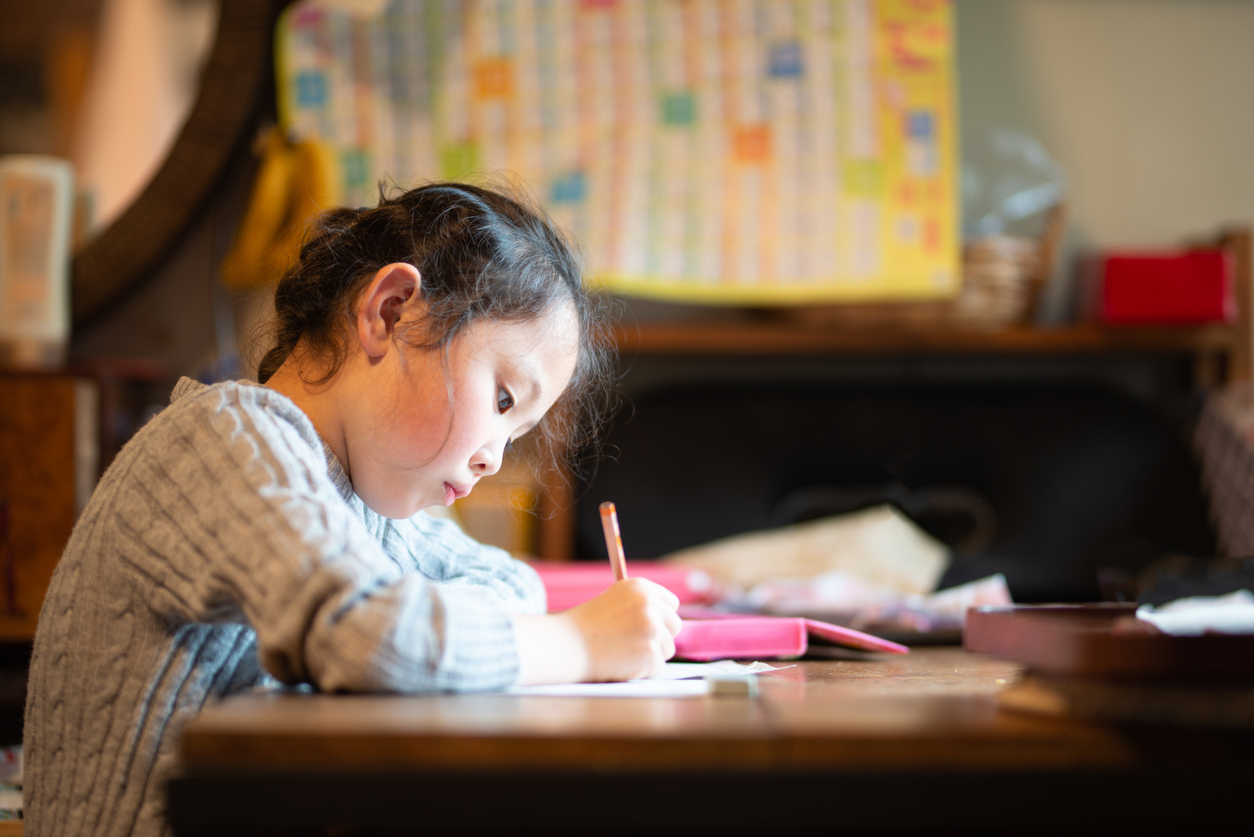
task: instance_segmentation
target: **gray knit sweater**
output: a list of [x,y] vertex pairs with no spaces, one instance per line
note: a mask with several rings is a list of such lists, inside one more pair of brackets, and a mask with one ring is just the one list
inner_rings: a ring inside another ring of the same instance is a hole
[[75,528],[45,598],[34,646],[24,731],[26,835],[151,835],[167,833],[164,785],[174,765],[179,729],[208,702],[267,683],[310,684],[322,690],[423,691],[495,689],[514,683],[518,665],[509,613],[543,612],[545,594],[534,572],[504,552],[472,542],[449,523],[420,514],[409,520],[388,520],[367,509],[308,419],[289,399],[269,389],[241,382],[206,387],[184,378],[173,392],[172,404],[139,432],[106,472]]

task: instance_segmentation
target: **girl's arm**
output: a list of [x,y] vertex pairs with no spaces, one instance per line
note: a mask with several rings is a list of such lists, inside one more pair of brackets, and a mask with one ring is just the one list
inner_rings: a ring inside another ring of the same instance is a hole
[[111,502],[110,528],[119,531],[118,558],[135,602],[157,616],[157,623],[175,626],[199,622],[247,622],[256,632],[258,657],[265,669],[285,684],[309,682],[325,690],[422,692],[497,689],[517,681],[518,661],[510,612],[498,592],[471,585],[444,589],[391,557],[330,475],[320,439],[304,415],[281,396],[263,388],[223,384],[180,399],[153,421],[131,445],[110,478],[121,494]]
[[419,571],[448,588],[473,587],[490,590],[499,597],[509,612],[540,614],[546,610],[545,591],[538,575],[526,564],[500,549],[478,543],[463,533],[455,523],[422,513],[408,520],[392,522],[403,543],[402,550],[407,553]]
[[[119,548],[137,597],[167,624],[246,620],[256,630],[258,655],[265,669],[285,683],[309,682],[324,690],[421,692],[498,689],[519,682],[622,678],[648,673],[673,652],[674,596],[638,578],[616,585],[600,598],[558,616],[514,615],[493,586],[467,583],[463,573],[454,584],[438,584],[394,561],[329,476],[321,444],[306,418],[279,396],[261,388],[225,386],[187,397],[153,421],[126,455],[126,473],[117,475],[132,496],[118,527],[127,534]],[[523,579],[532,571],[517,562]]]
[[407,535],[409,553],[423,574],[439,579],[442,595],[455,598],[461,591],[489,590],[498,595],[511,613],[519,665],[518,683],[525,684],[618,680],[649,676],[674,654],[674,637],[681,625],[676,614],[678,599],[671,591],[641,578],[615,585],[599,598],[561,614],[545,615],[545,594],[538,576],[529,566],[497,548],[482,545],[465,535],[454,523],[421,514],[409,521],[397,521],[397,529]]

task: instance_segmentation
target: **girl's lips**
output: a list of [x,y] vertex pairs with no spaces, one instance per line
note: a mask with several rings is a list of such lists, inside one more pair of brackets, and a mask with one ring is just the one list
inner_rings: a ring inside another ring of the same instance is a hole
[[450,506],[456,500],[469,494],[471,488],[460,489],[445,481],[444,485],[445,493],[445,507]]

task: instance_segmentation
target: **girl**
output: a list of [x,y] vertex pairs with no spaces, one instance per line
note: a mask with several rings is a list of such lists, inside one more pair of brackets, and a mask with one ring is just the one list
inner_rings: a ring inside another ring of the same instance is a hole
[[45,600],[34,645],[24,739],[27,834],[164,834],[164,784],[174,766],[178,731],[208,701],[277,681],[330,690],[411,691],[500,689],[518,683],[619,679],[648,675],[673,653],[677,602],[668,591],[639,579],[619,582],[598,599],[560,615],[545,615],[544,592],[534,572],[505,553],[469,541],[450,524],[419,513],[426,506],[450,504],[497,470],[513,441],[530,431],[548,451],[576,441],[608,366],[595,336],[599,326],[570,250],[548,222],[511,199],[472,186],[436,183],[380,202],[377,208],[329,212],[276,290],[277,344],[260,362],[259,383],[235,382],[206,387],[183,378],[168,407],[133,438],[107,471],[73,531]]

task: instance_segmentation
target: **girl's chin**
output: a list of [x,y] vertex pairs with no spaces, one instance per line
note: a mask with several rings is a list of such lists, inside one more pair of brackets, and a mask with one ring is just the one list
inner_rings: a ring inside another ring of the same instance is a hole
[[413,499],[408,502],[400,502],[391,497],[385,502],[376,502],[359,494],[362,500],[369,509],[382,517],[398,520],[405,520],[411,518],[419,512],[427,508],[443,506],[442,501],[434,501]]
[[400,520],[406,520],[424,510],[445,507],[450,487],[445,483],[441,483],[438,494],[429,483],[425,487],[395,480],[371,481],[363,478],[360,485],[355,484],[354,488],[358,496],[371,511],[386,518]]

